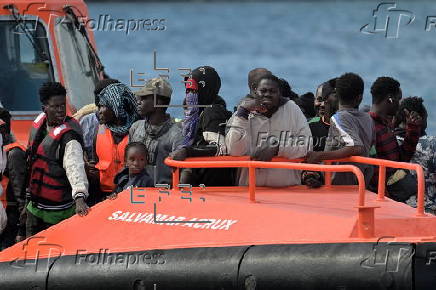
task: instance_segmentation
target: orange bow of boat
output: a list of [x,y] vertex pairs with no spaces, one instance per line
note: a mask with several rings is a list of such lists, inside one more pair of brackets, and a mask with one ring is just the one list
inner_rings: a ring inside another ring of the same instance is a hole
[[[436,250],[436,217],[423,213],[424,191],[422,169],[419,165],[359,157],[342,160],[379,165],[379,179],[384,185],[386,167],[405,168],[418,171],[418,209],[413,208],[385,197],[383,186],[379,187],[378,194],[365,190],[362,172],[354,165],[324,165],[308,164],[277,158],[270,162],[251,161],[246,157],[211,157],[206,158],[190,158],[185,161],[166,160],[167,164],[176,168],[173,177],[174,188],[161,184],[154,188],[131,188],[123,192],[114,200],[107,200],[93,207],[86,217],[74,216],[0,253],[0,275],[4,286],[29,285],[59,289],[70,289],[72,284],[85,289],[97,287],[109,277],[116,277],[115,287],[121,288],[143,285],[166,289],[198,288],[225,289],[246,289],[244,285],[254,282],[262,289],[285,289],[291,285],[306,288],[309,277],[317,288],[331,280],[342,281],[344,274],[348,277],[344,283],[352,288],[363,278],[376,289],[389,289],[383,281],[389,276],[398,289],[424,289],[434,268],[432,251]],[[178,183],[178,169],[197,167],[247,167],[251,172],[248,187],[194,187]],[[305,186],[295,186],[284,188],[255,187],[255,168],[274,168],[326,171],[326,185],[319,189],[310,189]],[[355,186],[334,186],[329,182],[330,172],[348,171],[356,174],[359,184]],[[284,273],[285,269],[293,273],[290,277]]]

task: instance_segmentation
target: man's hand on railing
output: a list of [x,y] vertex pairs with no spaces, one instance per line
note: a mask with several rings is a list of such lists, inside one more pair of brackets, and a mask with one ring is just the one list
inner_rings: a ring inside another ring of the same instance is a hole
[[308,171],[304,171],[302,175],[302,179],[303,183],[304,184],[311,188],[318,188],[322,186],[322,179],[321,175],[317,172]]
[[322,157],[323,152],[311,151],[309,151],[306,156],[306,162],[314,164],[319,163],[323,160]]
[[186,147],[184,147],[170,153],[169,156],[170,157],[174,160],[181,161],[185,160],[188,156],[188,151]]
[[277,155],[279,147],[277,145],[276,147],[270,148],[266,148],[257,150],[251,157],[252,160],[261,161],[271,161],[273,157],[274,157]]

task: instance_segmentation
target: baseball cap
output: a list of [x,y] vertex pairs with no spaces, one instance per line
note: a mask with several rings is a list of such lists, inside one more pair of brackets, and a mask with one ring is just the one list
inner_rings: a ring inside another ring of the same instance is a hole
[[141,96],[154,95],[154,94],[159,95],[165,97],[171,98],[172,90],[171,84],[165,79],[158,77],[159,78],[154,78],[147,80],[144,86],[138,91],[134,92],[135,95],[139,97]]

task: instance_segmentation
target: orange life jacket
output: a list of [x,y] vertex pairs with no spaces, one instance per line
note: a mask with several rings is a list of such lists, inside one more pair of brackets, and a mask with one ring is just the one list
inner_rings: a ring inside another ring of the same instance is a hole
[[[0,193],[0,201],[5,209],[7,206],[7,189],[9,182],[9,178],[3,175],[2,178],[0,185],[1,186]],[[3,146],[3,150],[4,152],[8,152],[14,148],[19,148],[24,151],[26,151],[26,149],[23,145],[18,142],[14,142]]]
[[18,142],[13,142],[15,143],[11,143],[7,145],[5,145],[3,146],[3,150],[6,152],[8,152],[14,148],[19,148],[24,151],[26,151],[26,147],[20,143]]
[[107,127],[103,125],[99,125],[96,142],[96,153],[98,157],[98,162],[95,167],[99,169],[100,179],[100,189],[104,192],[112,192],[115,188],[114,179],[116,175],[124,166],[124,152],[126,147],[128,143],[128,135],[125,136],[119,144],[115,144],[111,132]]

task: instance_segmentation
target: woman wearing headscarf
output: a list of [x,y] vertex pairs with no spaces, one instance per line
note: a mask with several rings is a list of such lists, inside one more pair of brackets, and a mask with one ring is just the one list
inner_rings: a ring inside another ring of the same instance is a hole
[[92,160],[88,163],[89,167],[89,173],[94,179],[99,181],[99,188],[102,194],[98,196],[94,196],[94,202],[100,201],[112,193],[115,188],[114,179],[115,175],[124,167],[124,154],[125,148],[128,143],[128,134],[131,126],[139,117],[136,108],[136,100],[134,95],[128,87],[116,80],[110,79],[105,79],[98,83],[95,90],[95,102],[98,108],[97,114],[99,121],[99,125],[95,134],[95,140]]
[[[184,138],[183,143],[179,149],[171,153],[171,157],[176,160],[183,160],[188,157],[212,156],[225,155],[227,154],[225,143],[225,129],[226,121],[231,117],[231,113],[226,108],[226,104],[223,98],[218,95],[221,85],[221,80],[215,69],[209,66],[202,66],[193,70],[186,83],[186,95],[185,100],[187,108],[185,111],[185,118],[183,122],[183,132]],[[181,183],[187,183],[196,186],[203,183],[207,186],[220,186],[233,185],[234,170],[230,169],[208,169],[200,168],[198,169],[182,171],[181,179]]]

